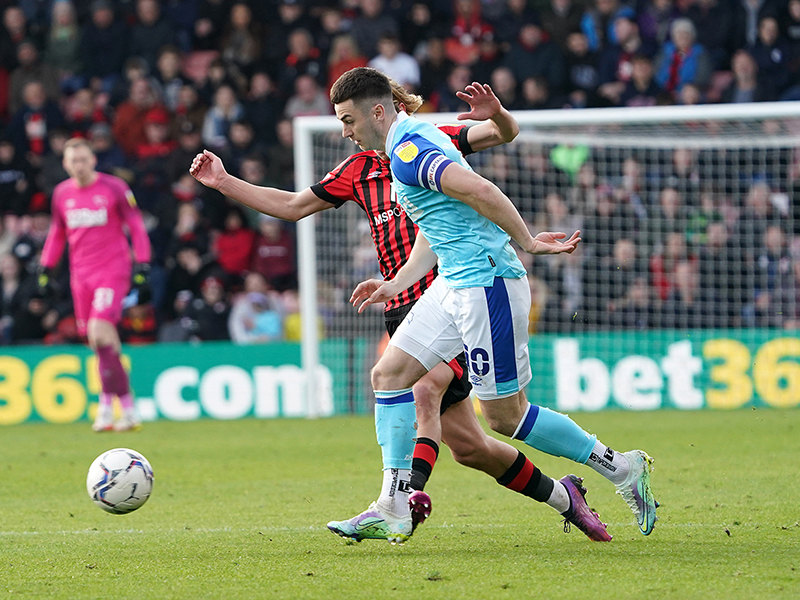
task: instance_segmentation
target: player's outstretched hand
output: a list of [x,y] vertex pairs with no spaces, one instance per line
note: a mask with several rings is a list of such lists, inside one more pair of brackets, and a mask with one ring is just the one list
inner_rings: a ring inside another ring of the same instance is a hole
[[385,302],[393,298],[402,290],[397,290],[392,281],[384,281],[377,279],[370,279],[358,284],[351,295],[350,301],[353,306],[357,308],[360,314],[371,304]]
[[470,105],[471,109],[469,112],[462,113],[457,116],[457,120],[466,120],[485,121],[500,112],[502,105],[488,84],[482,84],[474,82],[466,87],[464,91],[460,91],[456,92],[457,97]]
[[208,187],[215,189],[219,187],[221,181],[227,174],[220,158],[208,150],[205,150],[195,156],[189,169],[190,174],[201,183]]
[[567,253],[571,254],[577,247],[581,240],[579,229],[564,241],[560,241],[567,237],[565,233],[559,232],[542,232],[535,236],[533,248],[530,254],[554,254]]

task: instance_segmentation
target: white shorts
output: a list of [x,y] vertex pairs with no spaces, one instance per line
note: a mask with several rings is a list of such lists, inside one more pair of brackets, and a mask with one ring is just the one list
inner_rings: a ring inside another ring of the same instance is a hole
[[414,305],[389,342],[418,360],[429,371],[442,361],[448,362],[461,352],[465,352],[470,373],[470,381],[479,400],[490,400],[508,397],[523,389],[532,378],[528,346],[528,323],[531,299],[528,278],[514,279],[495,278],[494,286],[457,289],[450,288],[439,276]]

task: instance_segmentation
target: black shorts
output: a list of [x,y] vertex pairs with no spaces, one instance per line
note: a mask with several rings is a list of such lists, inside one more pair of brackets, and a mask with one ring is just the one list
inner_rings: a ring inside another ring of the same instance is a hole
[[[465,355],[463,352],[447,365],[454,371],[454,376],[443,396],[440,410],[440,414],[444,413],[448,407],[469,397],[472,389],[469,379],[468,367],[466,361]],[[409,304],[384,312],[386,330],[391,338],[409,311],[413,307],[414,303]]]

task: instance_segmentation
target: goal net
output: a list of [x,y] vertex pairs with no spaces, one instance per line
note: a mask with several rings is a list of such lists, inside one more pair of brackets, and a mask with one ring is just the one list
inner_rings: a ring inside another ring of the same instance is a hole
[[[562,409],[735,407],[750,403],[786,406],[800,403],[800,344],[796,331],[800,318],[800,238],[796,217],[800,188],[800,107],[794,103],[529,112],[514,113],[522,131],[513,143],[467,157],[473,168],[508,194],[533,231],[582,231],[583,244],[573,255],[522,257],[531,287],[530,346],[534,379],[527,395],[538,404]],[[368,412],[373,404],[368,374],[385,341],[381,306],[359,315],[347,301],[358,281],[380,276],[366,215],[354,202],[340,208],[323,212],[301,223],[299,241],[307,258],[300,266],[306,311],[316,311],[324,324],[319,340],[306,340],[306,358],[328,365],[333,375],[336,412]],[[313,184],[357,148],[340,135],[340,124],[332,117],[295,120],[297,189]],[[454,115],[419,115],[437,123],[456,123]]]

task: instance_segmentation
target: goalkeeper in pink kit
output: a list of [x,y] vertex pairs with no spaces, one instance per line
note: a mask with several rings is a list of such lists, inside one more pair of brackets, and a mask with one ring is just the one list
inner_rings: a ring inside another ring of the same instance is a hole
[[[63,165],[70,177],[55,188],[52,198],[52,223],[41,256],[39,282],[41,288],[49,287],[50,271],[58,264],[66,242],[69,242],[69,261],[71,288],[77,325],[80,333],[87,336],[89,344],[97,354],[101,385],[99,407],[93,426],[94,431],[122,431],[140,428],[129,386],[128,376],[120,361],[121,344],[117,328],[122,315],[122,301],[131,289],[131,282],[143,292],[148,284],[151,253],[149,238],[132,193],[125,182],[116,177],[95,171],[96,158],[86,140],[76,138],[68,141],[64,153]],[[114,422],[113,397],[119,398],[122,409],[122,416]],[[134,269],[131,254],[131,244],[136,265]]]

